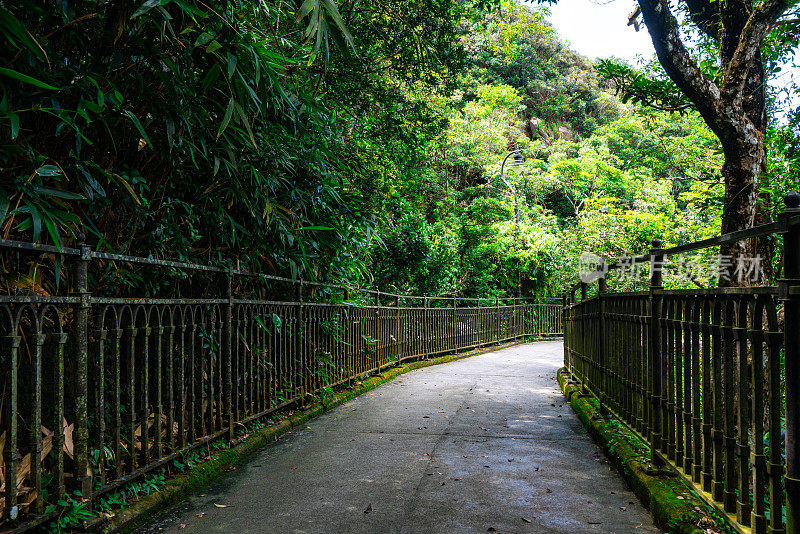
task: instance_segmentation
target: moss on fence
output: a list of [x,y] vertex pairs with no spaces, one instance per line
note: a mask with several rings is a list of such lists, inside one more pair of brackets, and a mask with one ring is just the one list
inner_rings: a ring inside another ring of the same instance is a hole
[[714,509],[709,507],[678,474],[669,470],[657,468],[650,460],[650,447],[614,417],[601,414],[598,400],[592,396],[581,396],[578,385],[571,381],[565,368],[558,371],[558,382],[572,407],[592,438],[597,442],[640,500],[652,514],[657,525],[670,534],[702,534],[735,532],[717,513]]

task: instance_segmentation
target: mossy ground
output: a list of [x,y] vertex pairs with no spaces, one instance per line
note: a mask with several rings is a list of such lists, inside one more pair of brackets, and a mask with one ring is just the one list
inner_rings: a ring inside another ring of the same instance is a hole
[[599,402],[594,396],[581,396],[577,385],[569,380],[569,376],[564,368],[558,371],[558,382],[576,414],[586,428],[590,436],[598,443],[640,500],[652,514],[656,524],[670,534],[701,534],[735,532],[717,517],[715,512],[676,473],[664,468],[659,469],[650,461],[650,447],[614,417],[601,414]]

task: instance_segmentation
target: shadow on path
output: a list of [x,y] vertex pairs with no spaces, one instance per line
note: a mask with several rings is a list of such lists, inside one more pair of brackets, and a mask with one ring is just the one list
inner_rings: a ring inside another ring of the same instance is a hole
[[562,343],[558,341],[526,344],[408,373],[309,422],[305,429],[292,432],[211,487],[206,494],[189,499],[144,529],[147,534],[166,532],[199,533],[487,533],[657,533],[651,518],[587,435],[558,388],[555,376],[563,358]]

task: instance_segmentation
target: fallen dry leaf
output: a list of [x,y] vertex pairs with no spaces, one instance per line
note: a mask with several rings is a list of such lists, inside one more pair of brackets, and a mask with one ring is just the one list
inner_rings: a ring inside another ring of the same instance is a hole
[[218,508],[225,508],[230,507],[230,505],[220,504],[215,503],[214,506]]

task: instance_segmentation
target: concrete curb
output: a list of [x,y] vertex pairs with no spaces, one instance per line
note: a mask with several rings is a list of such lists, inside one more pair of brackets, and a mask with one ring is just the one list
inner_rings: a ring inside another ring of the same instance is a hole
[[566,369],[562,368],[557,374],[559,384],[568,401],[592,438],[597,442],[637,496],[654,517],[656,525],[670,534],[702,534],[707,531],[699,526],[702,522],[705,527],[712,526],[709,507],[676,473],[656,468],[650,461],[650,447],[612,416],[604,416],[599,413],[599,401],[594,396],[581,396],[578,385],[571,381]]
[[518,345],[527,341],[523,340],[471,350],[467,352],[451,354],[427,360],[419,360],[386,370],[367,379],[355,386],[337,393],[325,403],[319,402],[279,422],[254,432],[230,448],[217,451],[211,459],[197,465],[192,469],[169,480],[161,490],[146,496],[117,511],[114,515],[100,518],[88,523],[85,531],[107,534],[133,532],[155,515],[175,505],[188,496],[205,488],[231,468],[243,463],[268,444],[276,441],[284,434],[317,416],[379,386],[405,373],[427,367],[456,361],[461,359]]

